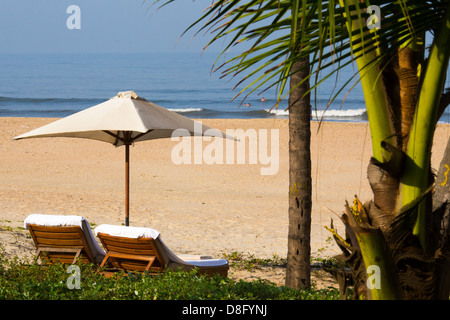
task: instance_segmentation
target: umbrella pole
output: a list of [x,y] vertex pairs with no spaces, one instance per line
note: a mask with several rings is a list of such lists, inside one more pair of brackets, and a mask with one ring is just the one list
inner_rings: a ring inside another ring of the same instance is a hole
[[129,227],[129,143],[125,145],[126,150],[125,155],[125,225]]

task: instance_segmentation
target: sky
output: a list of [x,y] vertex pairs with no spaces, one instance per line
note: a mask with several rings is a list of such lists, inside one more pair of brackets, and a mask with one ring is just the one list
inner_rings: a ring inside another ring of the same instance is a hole
[[[196,29],[179,39],[183,32],[188,26],[201,16],[203,10],[210,4],[212,0],[179,0],[155,12],[158,6],[153,4],[153,0],[1,0],[0,21],[0,53],[135,53],[150,52],[201,52],[209,38],[202,33],[194,37]],[[220,45],[215,45],[207,50],[213,52],[221,51]],[[73,5],[79,7],[79,14],[71,10],[67,10]],[[79,21],[79,29],[74,28]],[[69,19],[70,29],[67,24]]]

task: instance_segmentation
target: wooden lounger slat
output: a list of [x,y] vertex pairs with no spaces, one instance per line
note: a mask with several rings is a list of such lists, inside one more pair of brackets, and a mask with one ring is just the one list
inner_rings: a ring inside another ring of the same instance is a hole
[[73,255],[53,254],[49,257],[47,257],[45,252],[41,255],[41,260],[54,264],[56,263],[67,264],[74,264],[78,261],[82,263],[90,263],[89,259],[80,256],[76,260]]
[[79,239],[59,239],[53,238],[55,239],[43,238],[37,238],[38,242],[39,240],[40,245],[45,245],[49,246],[51,245],[55,247],[66,247],[83,246],[83,242]]
[[45,226],[33,224],[32,226],[34,231],[52,232],[61,233],[59,232],[67,233],[69,232],[78,233],[81,228],[77,226]]
[[124,242],[109,240],[105,240],[105,243],[109,246],[114,246],[122,248],[136,248],[144,250],[153,248],[152,244],[139,242],[134,243]]
[[144,255],[154,255],[156,254],[154,249],[142,250],[141,249],[127,248],[112,246],[108,246],[108,250],[116,252],[127,253],[125,254]]
[[124,237],[112,236],[105,234],[103,234],[103,238],[105,241],[109,241],[118,242],[126,244],[133,244],[133,245],[141,243],[141,244],[145,245],[149,244],[148,243],[147,239],[152,239],[150,238],[130,238]]
[[123,239],[104,239],[105,244],[119,247],[128,248],[132,247],[135,248],[139,248],[144,249],[153,248],[153,246],[147,242],[138,241],[134,242],[130,242],[120,241]]
[[35,229],[34,233],[36,237],[42,238],[46,238],[65,239],[71,239],[80,237],[78,232],[64,232],[66,233],[57,232],[37,231]]

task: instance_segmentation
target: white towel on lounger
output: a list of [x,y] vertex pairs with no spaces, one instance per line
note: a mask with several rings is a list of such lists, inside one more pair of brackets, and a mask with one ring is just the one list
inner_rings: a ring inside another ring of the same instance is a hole
[[85,219],[81,216],[69,215],[58,215],[36,214],[30,214],[24,221],[24,228],[27,229],[27,224],[34,224],[44,226],[78,226],[82,229],[82,221]]
[[94,234],[102,233],[107,234],[112,236],[132,238],[149,238],[156,239],[160,234],[157,230],[149,228],[141,227],[120,226],[118,225],[102,224],[94,229]]

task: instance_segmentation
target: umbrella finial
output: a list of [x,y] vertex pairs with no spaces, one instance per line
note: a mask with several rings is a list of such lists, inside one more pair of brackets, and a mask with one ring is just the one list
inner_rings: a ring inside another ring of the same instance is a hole
[[133,91],[123,91],[118,93],[117,98],[126,98],[138,100],[146,100],[142,98],[141,98]]

